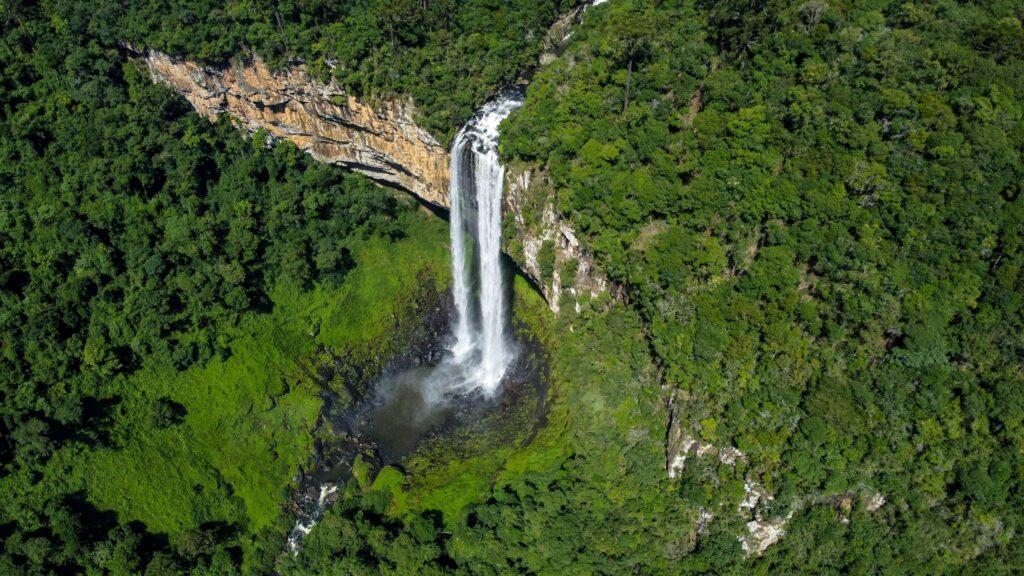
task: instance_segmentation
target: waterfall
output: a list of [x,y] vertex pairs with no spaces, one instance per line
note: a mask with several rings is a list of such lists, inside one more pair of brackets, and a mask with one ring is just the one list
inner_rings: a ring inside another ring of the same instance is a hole
[[[347,426],[354,437],[373,439],[388,462],[403,459],[420,440],[459,410],[452,397],[479,390],[489,397],[497,391],[516,354],[506,324],[508,317],[506,291],[501,264],[502,204],[504,169],[498,159],[499,124],[514,110],[522,105],[524,94],[520,88],[505,90],[477,111],[455,138],[451,152],[449,193],[450,205],[450,233],[455,314],[449,353],[436,365],[430,364],[395,374],[387,374],[375,384],[374,397],[358,406]],[[302,511],[288,538],[287,546],[293,555],[298,554],[303,539],[322,518],[333,494],[350,479],[351,462],[345,462],[342,473],[317,481],[318,493],[310,489],[300,501]],[[607,0],[590,0],[583,9],[602,4]],[[474,291],[474,277],[479,288]]]
[[473,350],[473,342],[471,325],[470,304],[471,278],[465,243],[466,229],[463,217],[462,196],[460,190],[461,176],[464,165],[462,150],[465,144],[465,128],[456,137],[451,158],[449,190],[450,205],[450,236],[453,280],[453,292],[456,315],[453,330],[454,341],[451,351],[457,364],[465,363]]
[[[508,314],[501,262],[501,217],[504,170],[498,159],[498,128],[501,121],[522,104],[522,91],[506,91],[480,109],[459,133],[452,146],[450,173],[450,231],[455,315],[449,352],[437,365],[421,366],[395,374],[386,374],[375,385],[373,398],[360,406],[347,422],[348,430],[356,437],[373,438],[378,444],[379,455],[396,460],[409,453],[421,438],[451,417],[455,410],[451,397],[479,390],[489,397],[496,392],[514,356],[506,324]],[[303,539],[322,518],[332,496],[351,473],[351,463],[345,463],[341,477],[319,482],[319,496],[310,488],[299,502],[303,510],[288,537],[287,548],[294,555],[298,554]],[[474,292],[474,271],[480,289]]]
[[[501,216],[504,168],[499,161],[497,149],[500,122],[523,103],[521,91],[507,91],[486,104],[457,135],[452,147],[450,184],[452,263],[456,316],[451,351],[456,362],[468,369],[469,386],[491,393],[496,390],[512,358],[506,325],[507,311],[501,261]],[[467,230],[475,243],[475,261],[478,265],[479,291],[474,301],[472,277],[466,244]]]

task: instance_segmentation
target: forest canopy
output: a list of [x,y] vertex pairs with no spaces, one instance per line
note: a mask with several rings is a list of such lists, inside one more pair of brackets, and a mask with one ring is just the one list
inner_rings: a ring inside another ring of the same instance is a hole
[[[532,76],[524,105],[502,125],[501,153],[511,170],[533,170],[530,207],[549,207],[570,225],[615,290],[551,317],[543,305],[517,296],[517,318],[543,339],[552,381],[543,427],[523,446],[509,447],[495,473],[475,459],[450,463],[467,483],[432,487],[420,508],[409,501],[409,479],[395,468],[375,481],[350,482],[297,556],[281,553],[294,514],[283,506],[321,401],[273,373],[225,368],[263,354],[265,341],[305,341],[321,327],[285,325],[289,299],[335,306],[346,319],[387,297],[383,276],[438,265],[443,233],[392,191],[304,155],[293,146],[197,117],[182,98],[153,83],[130,51],[151,48],[217,66],[257,54],[278,68],[300,62],[365,99],[411,96],[425,128],[448,138],[486,98],[536,63],[549,25],[576,1],[122,2],[6,2],[0,9],[0,487],[0,574],[630,574],[991,574],[1024,572],[1024,194],[1024,10],[1019,1],[613,0],[589,8],[562,49]],[[196,477],[167,484],[171,512],[146,525],[121,502],[146,483],[122,479],[103,493],[85,472],[116,471],[138,455],[164,461],[188,415],[166,391],[189,381],[195,405],[219,410],[209,391],[245,392],[228,415],[250,418],[259,401],[273,406],[247,432],[282,481],[253,496],[203,461],[185,469]],[[542,281],[575,275],[579,262],[558,262],[550,239],[538,249]],[[780,539],[751,553],[750,532],[764,523],[779,527]],[[673,430],[708,452],[677,452]],[[542,225],[539,208],[517,215],[527,227]]]
[[[792,510],[791,528],[802,535],[781,540],[754,565],[772,571],[989,572],[1021,564],[1012,542],[1020,531],[1024,391],[1021,286],[1024,163],[1024,65],[1019,2],[686,2],[621,0],[589,14],[562,58],[535,75],[524,106],[506,122],[502,145],[507,160],[543,170],[547,184],[536,187],[584,238],[613,280],[623,285],[648,326],[650,345],[690,433],[703,443],[734,446],[750,457],[751,470],[744,478],[731,471],[688,469],[679,494],[696,505],[726,499],[738,480],[771,486],[780,518]],[[877,524],[823,529],[824,515],[807,506],[877,493],[890,501]]]
[[128,60],[114,37],[101,39],[80,28],[62,24],[60,7],[5,7],[0,16],[4,33],[0,46],[0,382],[0,486],[5,495],[0,506],[1,574],[90,573],[128,574],[167,563],[216,564],[234,543],[212,541],[214,532],[185,534],[201,542],[176,546],[181,560],[171,560],[169,547],[137,524],[113,520],[86,499],[84,471],[92,453],[121,450],[135,431],[173,429],[183,421],[185,407],[165,396],[135,407],[122,391],[139,383],[135,376],[166,366],[165,380],[152,385],[162,389],[182,371],[233,356],[238,333],[273,307],[273,292],[283,278],[299,289],[340,286],[356,266],[354,251],[369,237],[385,242],[403,237],[414,225],[415,212],[409,202],[359,176],[316,162],[289,144],[273,145],[262,131],[247,138],[227,121],[213,124],[193,113],[186,102],[166,88],[152,84],[144,65]]
[[549,25],[576,2],[562,0],[382,0],[277,2],[239,1],[225,3],[200,0],[185,2],[81,2],[64,17],[79,20],[72,25],[85,26],[102,38],[116,38],[130,42],[135,49],[152,48],[212,65],[221,65],[256,52],[275,68],[302,62],[324,79],[331,79],[356,96],[370,99],[398,95],[411,96],[416,103],[421,125],[442,138],[451,137],[484,100],[536,63]]

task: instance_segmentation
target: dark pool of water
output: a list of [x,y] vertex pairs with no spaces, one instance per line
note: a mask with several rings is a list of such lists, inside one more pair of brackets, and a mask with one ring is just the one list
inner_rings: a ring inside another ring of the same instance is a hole
[[379,456],[386,462],[394,462],[409,454],[421,439],[433,430],[439,429],[456,414],[455,404],[443,400],[438,393],[438,387],[445,385],[447,380],[455,380],[460,377],[457,368],[444,363],[438,366],[419,367],[388,377],[379,383],[367,409],[352,426],[374,440],[379,448]]
[[[492,436],[492,441],[503,442],[528,443],[544,420],[546,389],[546,366],[539,344],[530,342],[522,346],[495,394],[485,394],[472,382],[472,370],[455,364],[446,355],[434,364],[396,365],[374,383],[369,394],[353,405],[342,406],[330,401],[324,415],[336,434],[334,440],[318,447],[318,467],[305,474],[295,500],[299,513],[296,526],[289,537],[288,548],[295,552],[309,529],[318,522],[332,499],[338,497],[338,490],[351,476],[353,463],[358,456],[371,465],[371,477],[383,464],[401,467],[404,459],[415,452],[427,438],[444,441],[467,433],[476,438],[477,433]],[[525,415],[525,419],[515,417],[505,420],[507,414]]]

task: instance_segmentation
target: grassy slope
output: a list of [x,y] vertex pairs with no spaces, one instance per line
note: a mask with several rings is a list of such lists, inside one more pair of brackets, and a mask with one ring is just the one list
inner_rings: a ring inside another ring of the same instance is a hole
[[[212,521],[237,523],[252,533],[273,524],[278,517],[293,475],[310,452],[311,434],[320,406],[316,387],[299,363],[321,343],[336,347],[372,341],[391,329],[393,313],[414,287],[418,272],[428,266],[436,278],[447,279],[447,254],[444,222],[419,214],[407,226],[407,237],[395,243],[372,238],[355,249],[358,266],[337,288],[319,286],[308,292],[281,280],[273,295],[274,309],[270,313],[248,317],[231,333],[233,354],[225,360],[215,359],[205,366],[178,373],[165,367],[154,367],[136,375],[122,391],[127,428],[124,448],[99,450],[90,455],[86,477],[90,500],[100,508],[114,510],[125,519],[142,521],[153,531],[175,533]],[[150,426],[147,414],[152,400],[166,395],[187,409],[183,423],[160,431]],[[322,321],[320,335],[311,339],[309,331]]]

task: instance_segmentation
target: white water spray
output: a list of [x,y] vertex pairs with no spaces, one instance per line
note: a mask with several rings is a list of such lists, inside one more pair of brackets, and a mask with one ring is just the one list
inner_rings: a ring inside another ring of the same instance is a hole
[[[520,93],[506,93],[486,104],[460,132],[453,143],[450,186],[452,262],[456,315],[454,333],[455,341],[451,349],[455,362],[467,369],[468,387],[479,388],[489,395],[496,390],[512,359],[506,326],[507,311],[501,261],[501,216],[504,168],[499,161],[497,150],[500,122],[523,103]],[[476,260],[479,264],[479,291],[477,301],[473,303],[471,275],[465,243],[467,228],[476,240]],[[479,312],[479,322],[475,322],[475,311]]]
[[297,555],[301,547],[302,540],[322,518],[329,502],[329,497],[338,490],[338,485],[331,483],[325,483],[320,486],[319,496],[314,503],[308,496],[305,498],[308,511],[297,519],[296,524],[287,539],[287,548],[293,555]]

